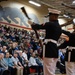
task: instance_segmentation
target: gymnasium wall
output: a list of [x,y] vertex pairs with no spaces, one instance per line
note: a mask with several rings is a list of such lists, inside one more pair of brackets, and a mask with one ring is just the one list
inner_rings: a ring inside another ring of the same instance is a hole
[[40,7],[35,6],[28,3],[28,0],[23,1],[17,0],[19,1],[16,1],[12,0],[14,1],[8,0],[10,1],[4,1],[0,2],[0,24],[6,24],[12,26],[13,25],[14,26],[18,25],[16,26],[21,26],[22,29],[22,27],[27,28],[31,28],[29,24],[27,22],[28,20],[21,10],[21,7],[24,7],[26,10],[30,18],[36,23],[43,23],[45,19],[44,17],[47,13],[48,15],[48,9],[47,11],[48,7],[44,5],[43,5]]

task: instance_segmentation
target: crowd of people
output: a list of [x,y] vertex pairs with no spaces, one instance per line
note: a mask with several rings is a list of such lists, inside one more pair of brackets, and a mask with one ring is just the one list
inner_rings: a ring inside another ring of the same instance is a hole
[[5,75],[11,75],[9,74],[14,75],[29,75],[30,73],[30,68],[35,69],[35,70],[38,74],[39,75],[40,75],[41,72],[43,72],[43,61],[41,57],[40,59],[40,55],[42,50],[37,40],[34,32],[32,30],[31,32],[27,31],[28,30],[14,28],[6,25],[0,25],[0,75],[4,75],[3,74],[6,73]]
[[[43,59],[39,56],[41,56],[42,49],[37,39],[36,38],[34,31],[30,31],[32,32],[23,29],[19,29],[15,28],[5,25],[0,25],[0,74],[3,75],[4,75],[5,72],[5,75],[29,75],[30,73],[30,68],[35,69],[36,73],[38,73],[38,75],[40,75],[41,72],[43,72]],[[65,73],[65,64],[61,63],[63,62],[61,61],[64,61],[64,59],[62,60],[62,54],[63,56],[62,51],[61,53],[59,49],[59,57],[60,57],[57,63],[57,68],[59,68],[61,73]],[[61,41],[60,40],[59,38],[59,44],[60,42],[62,41],[62,43],[64,39],[62,40],[61,38]],[[63,65],[62,65],[60,64],[64,64]],[[62,66],[64,65],[64,67]]]

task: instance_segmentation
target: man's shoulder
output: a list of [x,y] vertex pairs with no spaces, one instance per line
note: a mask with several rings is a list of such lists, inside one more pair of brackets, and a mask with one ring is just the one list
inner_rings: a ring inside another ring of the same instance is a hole
[[49,25],[54,25],[56,23],[52,22],[47,22],[44,24]]

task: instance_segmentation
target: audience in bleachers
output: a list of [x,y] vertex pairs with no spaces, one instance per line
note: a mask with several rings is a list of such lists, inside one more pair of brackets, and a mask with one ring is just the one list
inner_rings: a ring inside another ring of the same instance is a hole
[[[32,53],[33,55],[35,51],[35,53],[40,53],[40,46],[33,31],[30,32],[23,29],[19,29],[8,26],[10,27],[5,26],[7,25],[3,26],[5,25],[0,25],[0,52],[1,54],[0,55],[2,55],[3,53],[4,57],[3,58],[1,57],[1,60],[4,60],[5,64],[6,62],[7,70],[9,70],[10,74],[13,75],[28,75],[30,72],[30,66],[28,64],[32,62],[28,60],[32,59],[30,58],[32,57]],[[5,69],[3,66],[4,70],[5,70]],[[35,65],[34,62],[33,64]],[[37,62],[36,64],[38,65]],[[1,70],[1,66],[0,68]],[[36,63],[36,60],[35,61]]]
[[[30,68],[35,68],[36,72],[38,72],[38,75],[40,75],[40,72],[43,72],[43,61],[40,57],[41,52],[42,50],[38,41],[36,38],[35,33],[33,31],[29,32],[31,31],[27,31],[23,29],[19,29],[8,26],[10,27],[8,27],[5,25],[6,26],[0,25],[0,75],[1,73],[1,72],[5,71],[3,75],[6,73],[10,73],[7,75],[29,75],[30,73]],[[3,64],[1,63],[2,61],[3,63]]]

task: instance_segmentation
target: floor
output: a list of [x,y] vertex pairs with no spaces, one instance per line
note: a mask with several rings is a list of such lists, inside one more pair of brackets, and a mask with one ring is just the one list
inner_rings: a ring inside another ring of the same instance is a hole
[[[62,74],[60,73],[59,69],[56,69],[56,71],[55,71],[55,75],[66,75],[66,74]],[[35,74],[30,74],[30,75],[35,75]],[[41,75],[44,75],[41,73]],[[36,75],[37,75],[37,74]]]
[[[55,74],[55,75],[66,75],[66,74]],[[35,74],[29,74],[29,75],[35,75]],[[42,73],[41,75],[43,75]],[[37,74],[36,75],[37,75]]]

